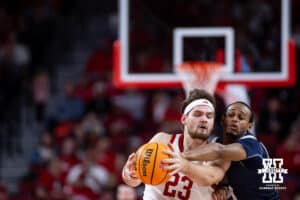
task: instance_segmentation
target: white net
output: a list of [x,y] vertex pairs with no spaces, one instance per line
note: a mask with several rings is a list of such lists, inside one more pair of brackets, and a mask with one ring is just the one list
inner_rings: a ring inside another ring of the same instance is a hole
[[203,89],[207,91],[213,95],[215,91],[221,75],[222,69],[220,64],[219,63],[211,62],[186,62],[182,64],[178,66],[177,65],[176,71],[180,78],[186,93],[187,95],[191,90],[196,89]]

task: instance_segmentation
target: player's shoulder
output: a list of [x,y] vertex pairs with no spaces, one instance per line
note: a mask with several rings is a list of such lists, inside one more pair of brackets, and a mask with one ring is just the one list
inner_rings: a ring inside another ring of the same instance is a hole
[[210,143],[218,143],[223,144],[223,139],[220,137],[210,137],[208,141]]
[[245,135],[240,138],[239,137],[238,143],[250,143],[254,145],[258,145],[259,147],[260,143],[256,137],[254,137],[256,136],[250,133],[249,133]]
[[159,142],[164,144],[168,144],[172,136],[171,134],[164,132],[159,132],[155,134],[150,141],[151,142]]
[[257,139],[253,134],[249,133],[245,135],[240,138],[239,140],[247,140],[259,142],[258,141]]

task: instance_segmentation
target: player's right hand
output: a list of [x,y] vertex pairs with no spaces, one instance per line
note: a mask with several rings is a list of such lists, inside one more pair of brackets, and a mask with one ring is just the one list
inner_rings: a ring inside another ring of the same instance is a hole
[[122,177],[124,182],[129,185],[133,187],[134,187],[138,186],[141,182],[141,180],[137,177],[136,168],[136,153],[132,153],[128,158],[128,159],[125,164],[122,171]]
[[133,154],[130,154],[124,168],[124,176],[132,179],[136,179],[138,178],[136,174],[136,153],[131,153]]

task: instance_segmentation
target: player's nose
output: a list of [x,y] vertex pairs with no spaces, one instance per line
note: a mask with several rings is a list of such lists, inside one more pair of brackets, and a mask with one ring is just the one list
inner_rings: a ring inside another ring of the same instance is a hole
[[207,123],[208,122],[208,118],[205,116],[201,116],[199,120],[201,123]]
[[239,120],[237,115],[235,115],[231,118],[232,122],[238,122]]

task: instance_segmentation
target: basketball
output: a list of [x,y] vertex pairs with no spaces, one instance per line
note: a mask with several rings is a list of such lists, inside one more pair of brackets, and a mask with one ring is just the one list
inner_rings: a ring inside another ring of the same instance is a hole
[[146,184],[153,185],[157,185],[161,184],[165,182],[170,178],[167,173],[167,171],[163,170],[160,164],[163,159],[169,158],[169,155],[162,153],[163,149],[169,149],[171,150],[167,145],[155,142],[151,142],[144,145],[139,148],[136,154],[137,155],[136,162],[136,169],[137,175],[142,182]]

